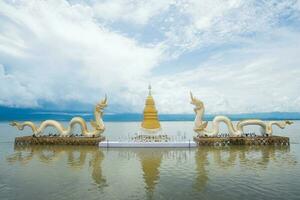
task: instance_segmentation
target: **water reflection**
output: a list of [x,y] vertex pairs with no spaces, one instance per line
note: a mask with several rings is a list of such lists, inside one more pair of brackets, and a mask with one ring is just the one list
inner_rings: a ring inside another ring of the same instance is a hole
[[290,147],[288,146],[229,146],[227,147],[201,147],[197,149],[195,153],[196,171],[197,171],[195,188],[199,191],[204,189],[209,180],[209,171],[214,169],[215,167],[218,171],[222,170],[229,171],[235,169],[235,170],[244,171],[248,170],[261,171],[266,170],[272,161],[272,166],[279,166],[284,167],[284,165],[290,165],[288,166],[296,165],[296,159],[290,153],[289,155]]
[[123,160],[117,163],[125,166],[130,162],[137,161],[142,174],[134,170],[133,175],[142,178],[136,180],[141,180],[144,184],[146,194],[149,199],[153,198],[161,178],[162,173],[172,176],[176,180],[177,177],[186,183],[191,181],[192,188],[196,191],[202,191],[209,187],[211,179],[215,177],[217,171],[218,175],[236,172],[242,173],[251,171],[260,172],[265,170],[269,170],[268,166],[279,166],[279,168],[289,166],[296,165],[296,160],[290,152],[289,146],[239,146],[217,147],[204,147],[192,149],[174,149],[170,148],[146,149],[114,149],[102,150],[97,147],[91,146],[82,146],[78,147],[72,146],[39,146],[15,146],[14,153],[6,158],[8,163],[26,165],[33,160],[37,160],[47,165],[53,165],[62,160],[71,168],[75,170],[81,170],[87,166],[91,169],[91,177],[94,183],[101,191],[104,187],[108,187],[107,180],[113,177],[104,177],[103,172],[111,172],[109,167],[107,167],[103,171],[103,161],[107,162],[104,166],[110,166],[116,162],[111,159],[104,159],[110,156],[116,156],[116,159]]
[[57,146],[53,145],[49,146],[41,145],[31,145],[29,146],[14,146],[14,153],[6,158],[7,162],[11,164],[18,163],[22,165],[27,165],[31,161],[36,159],[43,163],[49,165],[54,164],[58,161],[65,158],[67,159],[67,165],[73,169],[80,169],[84,167],[87,162],[91,170],[91,177],[96,184],[99,188],[107,186],[105,177],[103,175],[101,166],[104,158],[104,154],[98,147],[94,146],[82,146],[78,147],[70,146]]
[[146,185],[146,190],[151,194],[154,192],[155,186],[158,183],[159,179],[159,169],[162,161],[163,155],[165,152],[165,151],[154,149],[151,151],[147,151],[147,149],[145,150],[141,150],[137,152],[137,156],[138,156],[141,163],[141,165],[143,173],[143,177]]
[[[186,164],[186,161],[191,158],[191,154],[195,152],[193,149],[183,148],[112,148],[104,150],[105,154],[109,155],[110,154],[117,154],[117,158],[123,161],[130,162],[138,161],[138,166],[141,170],[141,174],[136,170],[134,174],[137,176],[140,176],[144,184],[145,192],[147,199],[153,199],[156,188],[160,181],[161,175],[161,171],[169,171],[173,169],[175,172],[179,172],[176,165]],[[165,165],[163,170],[162,165]],[[124,162],[120,162],[121,165]]]

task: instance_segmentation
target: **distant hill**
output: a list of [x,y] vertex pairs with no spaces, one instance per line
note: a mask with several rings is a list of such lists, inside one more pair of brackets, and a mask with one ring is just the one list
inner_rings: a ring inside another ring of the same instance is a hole
[[[0,121],[9,121],[16,120],[23,121],[25,120],[40,121],[48,119],[53,119],[57,120],[66,121],[70,120],[73,116],[82,116],[85,120],[90,120],[94,117],[92,112],[56,111],[48,111],[37,109],[10,108],[9,108],[0,106]],[[233,120],[239,120],[249,118],[257,118],[265,120],[278,120],[285,119],[296,120],[300,120],[300,112],[273,112],[269,113],[256,113],[234,114],[225,114]],[[105,121],[142,121],[142,114],[136,113],[127,113],[117,114],[105,113],[104,118]],[[161,121],[193,121],[195,116],[192,114],[160,114],[159,117]],[[205,120],[212,120],[215,115],[207,114],[205,116]]]

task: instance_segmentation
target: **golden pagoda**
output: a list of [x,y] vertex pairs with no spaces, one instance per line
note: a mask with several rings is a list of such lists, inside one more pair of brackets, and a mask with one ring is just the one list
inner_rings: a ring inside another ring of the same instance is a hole
[[154,100],[151,94],[151,85],[149,85],[148,90],[149,88],[149,93],[145,103],[145,107],[143,113],[143,120],[141,125],[144,129],[152,131],[159,130],[160,130],[161,126],[158,117],[158,113],[156,109]]

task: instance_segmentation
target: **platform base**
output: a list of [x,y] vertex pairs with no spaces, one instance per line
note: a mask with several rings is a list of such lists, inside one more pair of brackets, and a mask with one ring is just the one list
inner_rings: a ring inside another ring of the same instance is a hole
[[15,140],[15,145],[97,145],[102,141],[106,139],[103,137],[94,137],[96,138],[88,137],[54,137],[44,136],[38,137],[28,136],[25,136],[21,137],[16,137]]
[[162,148],[160,147],[169,148],[188,148],[197,147],[197,143],[193,141],[187,141],[169,142],[147,142],[121,141],[103,141],[99,143],[99,146],[103,148],[149,148]]
[[266,137],[262,136],[256,136],[254,137],[194,137],[194,141],[200,146],[210,146],[208,145],[215,146],[235,145],[289,145],[289,139],[288,137],[276,136],[270,136]]

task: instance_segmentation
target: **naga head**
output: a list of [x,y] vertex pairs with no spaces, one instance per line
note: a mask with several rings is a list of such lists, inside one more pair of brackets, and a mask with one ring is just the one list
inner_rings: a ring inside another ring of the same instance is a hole
[[20,123],[16,122],[17,121],[13,121],[8,124],[11,126],[15,126],[17,129],[22,130],[23,130],[23,128]]
[[288,125],[292,125],[293,123],[293,121],[287,120],[284,121],[276,123],[276,125],[282,129],[283,129]]
[[19,124],[15,121],[13,121],[8,124],[11,126],[17,126]]
[[[95,113],[96,121],[90,121],[91,124],[93,128],[99,132],[103,132],[104,131],[104,127],[103,123],[100,122],[100,120],[101,118],[101,122],[102,121],[101,117],[102,118],[104,108],[107,107],[107,95],[105,95],[105,98],[103,100],[96,104],[95,111],[96,112],[98,112],[98,114],[96,117],[96,114]],[[99,120],[99,115],[100,117],[100,118]],[[98,119],[97,117],[98,116]]]
[[194,97],[191,91],[190,93],[191,101],[190,103],[195,106],[194,110],[197,116],[195,120],[195,124],[194,131],[196,131],[198,134],[205,130],[207,128],[208,122],[202,121],[202,118],[204,114],[204,103],[200,100]]
[[189,102],[193,105],[195,105],[196,109],[203,109],[204,107],[204,105],[202,101],[198,99],[193,96],[192,92],[190,92],[191,102]]
[[103,111],[104,108],[107,107],[107,95],[105,95],[105,98],[101,101],[98,103],[97,103],[96,107],[96,111],[99,112]]

